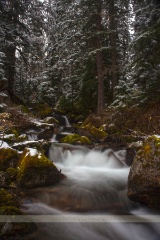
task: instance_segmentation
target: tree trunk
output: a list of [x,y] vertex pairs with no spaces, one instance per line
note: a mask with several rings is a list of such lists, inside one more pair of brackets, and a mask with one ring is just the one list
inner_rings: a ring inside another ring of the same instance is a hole
[[103,62],[102,47],[101,37],[100,33],[102,29],[101,16],[102,8],[102,4],[101,0],[99,0],[99,3],[97,9],[97,33],[98,31],[96,44],[97,50],[96,60],[97,66],[97,71],[98,89],[98,99],[97,114],[99,114],[103,111],[104,107],[104,81],[103,76],[104,78],[103,69]]
[[15,70],[15,60],[16,62],[15,53],[15,49],[14,45],[13,47],[8,46],[7,48],[6,46],[5,53],[6,57],[5,72],[5,76],[8,82],[8,89],[7,89],[11,98],[12,101],[15,101],[14,96],[13,86],[14,86]]
[[[5,43],[4,50],[6,59],[5,68],[5,76],[8,82],[8,89],[7,89],[12,101],[13,101],[17,100],[15,99],[13,85],[14,87],[15,70],[16,56],[15,58],[16,49],[16,45],[14,37],[10,31],[5,33]],[[18,13],[15,12],[14,5],[13,6],[14,1],[12,0],[8,0],[8,3],[9,11],[6,17],[6,23],[7,21],[9,25],[16,27],[16,23],[18,19]]]
[[115,13],[114,0],[110,0],[109,3],[109,14],[110,24],[109,22],[110,28],[110,33],[109,37],[111,49],[111,63],[112,61],[111,68],[111,72],[112,90],[112,101],[114,101],[116,97],[116,93],[115,88],[118,84],[118,59],[116,43],[117,41],[116,23],[115,20]]

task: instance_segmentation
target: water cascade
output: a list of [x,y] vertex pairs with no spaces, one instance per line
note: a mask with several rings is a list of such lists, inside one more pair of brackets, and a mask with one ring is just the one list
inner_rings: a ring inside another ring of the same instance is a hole
[[65,127],[69,127],[70,129],[71,126],[67,117],[65,116],[62,117],[65,119]]
[[58,117],[56,118],[60,123],[60,125],[57,132],[55,133],[57,134],[54,133],[51,140],[52,142],[56,142],[60,140],[62,138],[71,133],[71,126],[69,121],[67,117],[66,116],[56,115]]
[[[56,165],[66,177],[63,181],[55,186],[40,188],[28,191],[29,195],[36,199],[36,202],[24,204],[24,211],[29,214],[40,214],[44,220],[46,216],[53,216],[57,217],[57,221],[54,221],[37,223],[38,231],[34,236],[27,237],[27,240],[40,240],[45,239],[50,240],[54,239],[71,240],[80,240],[84,239],[91,240],[139,240],[143,239],[150,240],[158,240],[160,235],[160,223],[149,222],[148,215],[156,216],[155,211],[150,210],[146,207],[129,200],[127,196],[127,181],[129,169],[124,162],[124,155],[121,151],[115,152],[108,150],[102,152],[94,150],[90,150],[85,147],[77,146],[72,146],[68,144],[52,144],[49,154],[49,157]],[[124,221],[126,216],[130,216],[132,220]],[[108,221],[103,221],[102,218],[109,216]],[[70,221],[71,217],[74,217],[75,222]],[[112,221],[118,217],[118,220]],[[136,221],[133,220],[136,216]],[[61,219],[60,223],[58,219]]]

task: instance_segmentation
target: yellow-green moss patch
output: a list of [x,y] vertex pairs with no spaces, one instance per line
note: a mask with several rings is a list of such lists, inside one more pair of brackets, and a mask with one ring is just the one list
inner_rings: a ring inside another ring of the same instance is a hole
[[12,167],[16,167],[16,166],[18,162],[19,156],[17,151],[11,148],[0,148],[0,171],[4,171],[8,169],[6,168]]
[[67,143],[74,144],[72,143],[87,144],[91,144],[91,141],[85,136],[81,136],[77,134],[71,134],[66,136],[59,141],[62,143]]
[[30,188],[36,187],[38,186],[51,185],[56,183],[60,180],[61,176],[61,174],[53,163],[42,154],[34,149],[29,149],[25,148],[23,152],[22,156],[19,162],[17,170],[17,183],[19,187]]
[[138,152],[134,160],[129,174],[128,183],[128,195],[131,200],[142,202],[152,207],[154,207],[160,209],[159,203],[160,193],[160,136],[153,135],[148,137],[141,148]]
[[53,117],[46,117],[44,120],[45,123],[51,124],[55,124],[59,125],[60,124],[58,120],[57,120]]
[[107,137],[107,133],[100,128],[101,129],[99,129],[94,126],[90,124],[86,124],[88,125],[84,125],[82,128],[86,130],[94,137],[98,140],[102,140],[106,138]]
[[19,207],[19,203],[17,199],[17,198],[7,191],[3,189],[0,189],[0,208],[5,206],[9,206],[16,207],[16,208]]
[[40,104],[36,106],[35,105],[35,110],[37,114],[41,117],[46,117],[52,113],[53,112],[52,108],[45,104]]

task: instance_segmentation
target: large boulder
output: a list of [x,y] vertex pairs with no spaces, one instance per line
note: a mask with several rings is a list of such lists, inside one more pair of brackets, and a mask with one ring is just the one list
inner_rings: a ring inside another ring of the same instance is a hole
[[40,152],[39,152],[35,149],[25,148],[24,150],[17,169],[17,185],[22,188],[32,188],[40,186],[52,185],[59,182],[62,176],[61,172],[57,169],[55,165]]
[[131,200],[140,202],[148,205],[148,206],[160,209],[159,198],[160,200],[160,136],[153,135],[148,137],[134,159],[133,163],[130,170],[128,181],[128,196]]

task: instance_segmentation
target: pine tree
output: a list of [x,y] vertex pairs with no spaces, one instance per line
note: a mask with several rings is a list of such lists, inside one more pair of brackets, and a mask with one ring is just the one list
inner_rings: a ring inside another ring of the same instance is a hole
[[136,35],[133,43],[133,47],[134,53],[132,67],[132,80],[134,83],[140,90],[139,98],[140,98],[142,102],[153,100],[155,101],[160,99],[160,90],[159,86],[160,82],[160,47],[159,43],[160,35],[160,23],[159,19],[160,11],[160,5],[159,1],[153,0],[144,1],[133,1],[134,5],[135,15],[135,33]]

